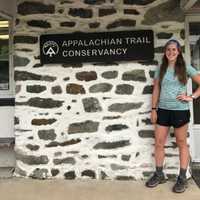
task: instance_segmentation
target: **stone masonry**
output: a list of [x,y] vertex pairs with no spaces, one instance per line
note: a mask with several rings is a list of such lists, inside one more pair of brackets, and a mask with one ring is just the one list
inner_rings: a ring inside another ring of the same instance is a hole
[[[15,148],[17,161],[15,175],[42,179],[49,178],[59,178],[74,179],[78,178],[132,180],[147,178],[154,169],[154,128],[150,121],[151,99],[154,70],[160,62],[162,56],[163,46],[168,39],[175,38],[179,40],[184,47],[184,16],[179,4],[179,0],[146,0],[140,1],[136,0],[17,0],[17,15],[14,39],[14,58],[16,89],[15,125],[16,144]],[[50,33],[96,32],[150,29],[154,31],[155,47],[155,55],[154,60],[148,61],[115,62],[111,63],[88,63],[40,65],[39,35]],[[169,178],[173,177],[178,171],[179,164],[177,147],[172,133],[169,137],[166,146],[165,172]]]

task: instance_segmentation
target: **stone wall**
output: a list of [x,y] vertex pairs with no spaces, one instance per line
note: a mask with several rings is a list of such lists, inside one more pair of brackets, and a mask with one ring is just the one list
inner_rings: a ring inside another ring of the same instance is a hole
[[[146,0],[140,1],[124,0],[23,0],[17,0],[17,16],[14,40],[14,48],[15,54],[14,58],[16,90],[15,125],[17,164],[15,174],[21,176],[30,176],[36,178],[47,178],[51,177],[71,179],[80,178],[114,179],[121,180],[132,180],[146,178],[154,169],[154,155],[153,151],[154,141],[154,128],[150,122],[151,99],[153,76],[155,68],[160,61],[164,43],[171,38],[177,38],[184,46],[184,16],[180,9],[178,0]],[[39,35],[47,33],[71,33],[76,31],[89,32],[134,30],[153,29],[155,37],[155,59],[151,61],[135,62],[89,63],[50,65],[40,65],[39,50]],[[165,170],[169,178],[177,173],[179,164],[177,148],[171,133],[166,146],[166,155]]]

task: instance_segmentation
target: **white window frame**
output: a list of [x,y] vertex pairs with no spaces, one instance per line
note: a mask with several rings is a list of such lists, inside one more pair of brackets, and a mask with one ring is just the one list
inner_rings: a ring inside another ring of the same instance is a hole
[[13,17],[9,15],[4,13],[5,12],[0,11],[0,16],[6,19],[7,21],[8,19],[9,25],[8,29],[9,35],[9,89],[4,91],[5,90],[0,90],[0,98],[12,98],[14,95],[14,73],[13,56],[13,33],[12,35],[13,31],[13,23],[14,25]]

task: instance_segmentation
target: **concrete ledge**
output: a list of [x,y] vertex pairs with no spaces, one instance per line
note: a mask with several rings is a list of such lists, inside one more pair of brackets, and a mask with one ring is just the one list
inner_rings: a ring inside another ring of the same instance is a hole
[[144,181],[109,181],[87,180],[82,181],[76,180],[61,180],[56,179],[50,180],[45,180],[25,179],[13,178],[11,179],[0,179],[0,189],[1,199],[6,200],[67,200],[132,200],[185,200],[189,199],[194,200],[199,200],[200,194],[200,190],[192,180],[193,179],[189,180],[189,187],[184,193],[180,194],[171,193],[171,189],[174,183],[175,182],[168,182],[164,184],[159,185],[155,188],[146,188],[144,185]]

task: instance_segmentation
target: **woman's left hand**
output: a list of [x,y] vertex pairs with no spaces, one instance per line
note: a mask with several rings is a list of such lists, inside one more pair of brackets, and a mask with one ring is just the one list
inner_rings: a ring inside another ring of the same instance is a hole
[[179,95],[175,98],[181,101],[185,101],[188,102],[193,100],[193,98],[192,97],[185,94],[181,94]]

